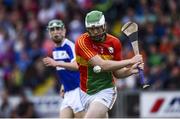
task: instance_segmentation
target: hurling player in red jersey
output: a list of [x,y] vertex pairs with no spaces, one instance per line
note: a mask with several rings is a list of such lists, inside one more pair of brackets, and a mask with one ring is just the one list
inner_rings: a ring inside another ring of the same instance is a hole
[[[122,60],[121,53],[121,44],[119,39],[107,33],[106,32],[106,28],[105,19],[103,13],[95,10],[87,13],[85,20],[85,25],[87,32],[83,34],[77,39],[75,44],[76,60],[78,64],[80,73],[80,84],[82,92],[81,100],[84,105],[86,109],[86,113],[85,118],[102,118],[107,117],[107,113],[109,109],[111,109],[116,99],[116,94],[117,96],[116,89],[114,83],[114,77],[119,78],[126,77],[138,73],[137,67],[143,69],[144,65],[143,64],[143,60],[141,55],[137,55],[130,59]],[[94,66],[98,66],[100,72],[98,73],[93,70]]]

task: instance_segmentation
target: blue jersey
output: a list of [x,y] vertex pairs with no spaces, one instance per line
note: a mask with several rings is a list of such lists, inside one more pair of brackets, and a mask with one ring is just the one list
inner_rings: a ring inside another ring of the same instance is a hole
[[[80,79],[79,71],[73,71],[60,67],[56,67],[57,72],[59,81],[59,83],[62,83],[64,87],[65,92],[68,91],[72,90],[78,87],[79,87]],[[67,39],[65,39],[63,43],[59,47],[55,47],[53,50],[53,59],[57,61],[71,62],[75,61],[75,48],[74,43]]]

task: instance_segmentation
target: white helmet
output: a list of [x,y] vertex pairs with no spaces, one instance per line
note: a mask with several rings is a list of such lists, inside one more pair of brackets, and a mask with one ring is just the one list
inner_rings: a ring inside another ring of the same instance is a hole
[[105,18],[102,12],[96,10],[89,12],[86,16],[85,20],[85,24],[86,28],[89,28],[94,26],[95,27],[101,26],[105,24]]
[[[99,41],[97,42],[101,41],[104,41],[105,37],[103,36],[106,36],[106,31],[105,22],[105,18],[102,12],[95,10],[93,11],[92,11],[88,13],[87,14],[85,18],[85,26],[90,36],[94,41]],[[102,25],[103,32],[96,36],[91,36],[91,35],[88,30],[88,28],[99,27],[101,27]]]

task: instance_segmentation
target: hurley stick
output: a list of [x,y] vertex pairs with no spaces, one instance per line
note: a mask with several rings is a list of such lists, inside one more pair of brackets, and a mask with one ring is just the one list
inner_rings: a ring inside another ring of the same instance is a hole
[[[121,30],[129,39],[131,42],[131,46],[132,44],[133,50],[135,55],[139,54],[138,38],[138,25],[136,23],[132,22],[129,22],[124,25],[123,26]],[[140,79],[141,83],[142,86],[143,84],[143,89],[144,89],[150,86],[150,85],[146,83],[144,77],[144,73],[142,69],[138,68],[139,72]]]

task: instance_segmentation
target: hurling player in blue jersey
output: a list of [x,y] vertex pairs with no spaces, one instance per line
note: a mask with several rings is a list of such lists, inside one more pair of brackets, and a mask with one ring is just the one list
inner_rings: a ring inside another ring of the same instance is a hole
[[[80,90],[79,86],[80,80],[79,71],[77,71],[78,67],[78,66],[75,61],[75,48],[74,43],[69,40],[65,37],[66,31],[64,23],[60,20],[55,19],[48,22],[48,29],[50,37],[56,45],[52,53],[53,58],[47,57],[43,59],[44,64],[47,66],[51,66],[56,67],[57,73],[59,77],[59,83],[61,83],[64,88],[64,92],[65,92],[63,97],[64,97],[62,104],[61,102],[60,114],[60,118],[71,118],[75,117],[78,118],[83,117],[84,112],[83,111],[83,107],[80,100]],[[73,70],[74,68],[74,72]]]

